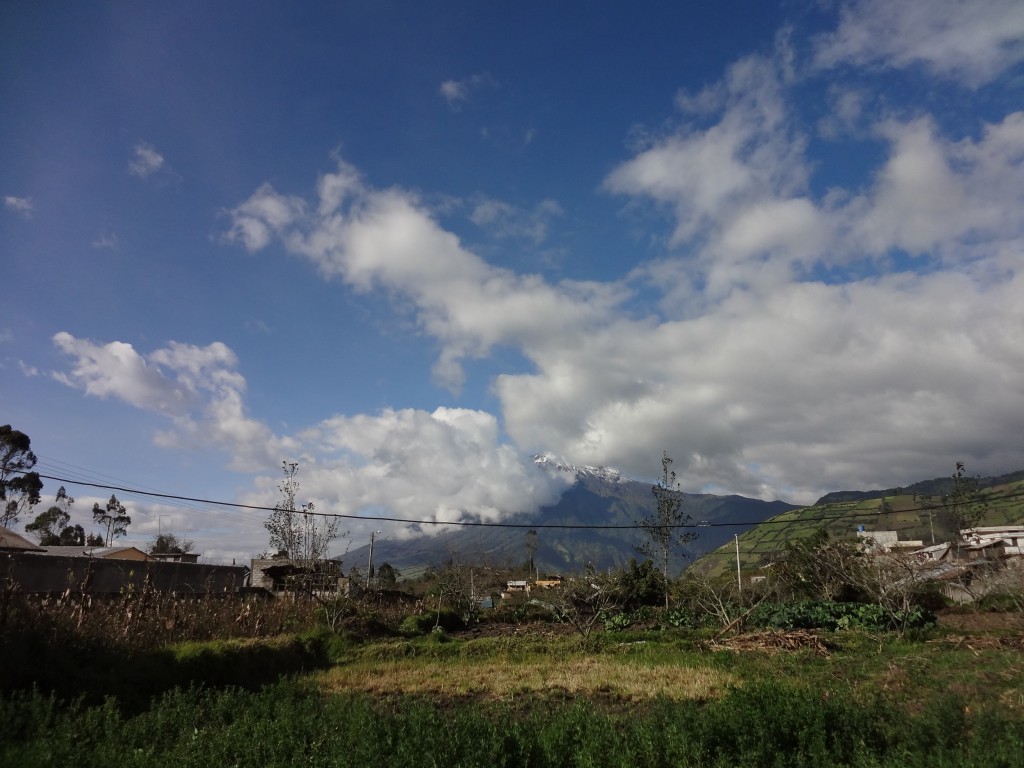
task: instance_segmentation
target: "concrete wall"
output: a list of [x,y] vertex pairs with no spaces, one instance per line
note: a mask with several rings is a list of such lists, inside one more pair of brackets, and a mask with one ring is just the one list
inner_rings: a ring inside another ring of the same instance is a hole
[[140,562],[79,557],[46,556],[29,553],[0,554],[0,579],[12,578],[22,592],[33,594],[58,594],[69,588],[76,592],[84,588],[92,594],[117,594],[127,588],[142,589],[147,574],[154,589],[184,593],[223,593],[243,586],[246,569],[241,566],[229,566],[150,561]]

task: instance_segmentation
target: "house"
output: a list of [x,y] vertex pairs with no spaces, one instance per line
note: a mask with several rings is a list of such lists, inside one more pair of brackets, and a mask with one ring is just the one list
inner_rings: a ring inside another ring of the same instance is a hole
[[967,554],[970,559],[1002,559],[1010,557],[1020,557],[1024,552],[1024,526],[1018,525],[992,526],[978,527],[962,531],[961,535],[966,545]]
[[945,542],[940,544],[934,545],[916,550],[913,554],[919,562],[942,562],[947,560],[951,549],[950,543]]
[[534,585],[539,588],[545,589],[556,588],[562,586],[563,578],[560,576],[550,576],[543,578],[539,578],[535,580]]
[[198,563],[199,553],[174,552],[176,553],[149,553],[150,558],[158,561],[165,562]]
[[311,589],[316,592],[348,594],[349,580],[343,576],[341,560],[335,559],[328,559],[313,561],[293,559],[285,557],[252,559],[251,564],[249,582],[251,587],[262,588],[270,592],[289,591],[300,585]]
[[34,544],[24,537],[5,527],[0,526],[0,552],[6,553],[21,552],[43,552],[42,548]]
[[868,553],[887,552],[898,549],[917,549],[923,546],[923,541],[917,540],[899,540],[898,531],[866,531],[862,528],[857,531],[857,536],[864,541],[865,548]]
[[117,547],[73,546],[49,546],[42,549],[39,554],[52,556],[71,557],[82,557],[109,560],[150,561],[155,559],[143,551],[133,546]]
[[502,593],[502,599],[508,599],[514,593],[524,593],[529,595],[530,591],[530,587],[527,580],[512,580],[507,582],[505,588]]

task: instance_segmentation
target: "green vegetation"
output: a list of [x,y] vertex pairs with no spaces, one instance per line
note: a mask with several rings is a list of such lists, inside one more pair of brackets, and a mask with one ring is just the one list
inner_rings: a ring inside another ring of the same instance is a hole
[[[959,485],[954,477],[943,483],[921,483],[921,490],[908,489],[867,498],[845,499],[817,504],[783,513],[739,535],[739,545],[742,569],[747,576],[776,559],[793,543],[814,538],[824,531],[833,540],[853,539],[860,525],[867,530],[896,531],[901,540],[920,540],[926,545],[951,541],[958,521],[985,526],[1024,524],[1024,482],[1019,473],[993,480],[982,481],[964,476],[962,467],[958,467]],[[735,578],[736,559],[734,542],[730,542],[698,560],[697,568],[713,578],[732,573]]]
[[[90,765],[187,766],[195,765],[454,766],[733,766],[738,765],[813,766],[1009,766],[1017,764],[1024,738],[1020,709],[976,705],[975,692],[936,691],[909,704],[877,677],[905,658],[906,646],[884,643],[884,649],[855,670],[874,679],[857,689],[829,674],[824,663],[801,655],[781,662],[774,656],[723,654],[672,653],[671,646],[637,654],[631,666],[650,670],[731,667],[744,672],[745,681],[696,698],[654,697],[639,701],[597,689],[588,695],[553,687],[496,700],[470,692],[461,696],[415,695],[374,695],[346,690],[325,695],[321,679],[286,680],[255,691],[184,688],[160,694],[142,712],[126,713],[111,699],[99,705],[65,704],[37,691],[19,692],[0,701],[0,763],[10,766]],[[509,663],[497,644],[480,658],[448,657],[444,663],[410,657],[405,665],[442,674],[472,666],[477,673]],[[608,647],[596,654],[577,653],[565,660],[547,655],[551,671],[588,661],[612,669],[633,653]],[[379,663],[383,671],[404,662]],[[947,668],[967,659],[949,658]],[[959,656],[953,648],[938,653]]]
[[[335,630],[260,634],[268,625],[310,627],[318,614],[316,601],[249,601],[220,597],[177,607],[178,636],[226,633],[232,625],[237,638],[160,642],[155,632],[125,634],[119,629],[129,615],[154,612],[165,618],[173,607],[152,595],[130,595],[91,608],[70,601],[65,615],[56,602],[50,615],[9,589],[3,603],[4,632],[0,647],[9,668],[0,692],[0,765],[348,765],[647,766],[807,765],[822,766],[1012,766],[1024,741],[1024,680],[1019,633],[993,632],[966,634],[924,623],[910,636],[877,630],[893,623],[877,605],[804,602],[748,609],[744,625],[795,629],[725,635],[714,618],[680,606],[668,612],[640,601],[626,612],[604,613],[586,638],[554,619],[556,612],[524,611],[446,631],[435,629],[437,609],[420,605],[389,613],[379,596],[349,603]],[[619,583],[660,600],[645,568],[634,564],[619,575]],[[88,619],[92,610],[103,614],[101,624]],[[240,619],[213,627],[215,617]],[[136,627],[156,627],[154,620],[141,619]]]

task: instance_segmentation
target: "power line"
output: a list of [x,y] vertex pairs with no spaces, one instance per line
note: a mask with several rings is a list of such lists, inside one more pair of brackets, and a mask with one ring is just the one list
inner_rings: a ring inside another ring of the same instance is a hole
[[[644,527],[638,524],[613,525],[538,523],[514,523],[506,522],[413,520],[406,518],[356,515],[314,511],[302,513],[315,516],[377,522],[390,522],[411,525],[440,525],[458,527],[475,527],[580,530],[637,530]],[[874,516],[945,509],[946,505],[941,503],[905,509],[849,511],[847,514],[815,517],[802,517],[791,520],[769,520],[742,522],[691,523],[664,527],[681,528],[749,527],[759,525],[789,525],[797,523],[847,520],[851,517]],[[198,498],[143,490],[42,474],[38,477],[60,482],[170,500],[265,512],[277,511],[275,507],[270,507]],[[986,501],[1000,501],[1024,496],[1024,490],[990,497]]]

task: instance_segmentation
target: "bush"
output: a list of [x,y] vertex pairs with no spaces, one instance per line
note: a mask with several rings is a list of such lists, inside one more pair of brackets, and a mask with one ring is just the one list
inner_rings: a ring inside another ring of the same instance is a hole
[[443,610],[439,613],[431,611],[424,613],[407,615],[400,625],[399,630],[402,634],[411,635],[423,635],[432,632],[436,626],[448,632],[463,629],[465,625],[460,615],[453,610]]
[[915,605],[907,612],[895,611],[876,604],[817,601],[801,601],[793,603],[764,603],[753,610],[747,618],[748,625],[784,629],[822,629],[832,631],[847,629],[860,629],[875,631],[918,629],[933,626],[937,620],[933,613]]

